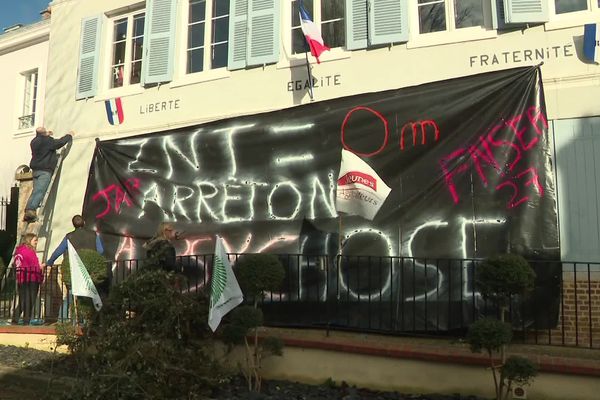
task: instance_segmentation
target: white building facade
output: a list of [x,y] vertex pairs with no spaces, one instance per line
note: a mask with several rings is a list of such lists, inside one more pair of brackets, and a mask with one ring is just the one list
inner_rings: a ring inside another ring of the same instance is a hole
[[[50,240],[52,249],[70,228],[70,216],[81,211],[96,138],[106,140],[176,129],[221,119],[284,109],[310,103],[306,60],[295,1],[261,0],[107,0],[100,2],[77,0],[57,0],[53,1],[46,97],[45,125],[53,128],[57,137],[72,129],[77,133],[60,178]],[[555,146],[562,259],[596,260],[600,258],[599,196],[600,180],[595,168],[596,149],[600,144],[600,66],[583,58],[583,25],[600,20],[600,5],[595,1],[539,0],[486,1],[468,0],[419,2],[412,0],[304,0],[331,50],[323,54],[319,65],[309,54],[315,102],[359,94],[394,89],[474,74],[543,63],[542,70],[548,119]],[[120,98],[122,108],[121,123],[107,120],[105,100]],[[21,134],[14,116],[4,130],[14,138]],[[25,65],[12,73],[22,74],[40,67]],[[16,117],[23,105],[17,102]]]
[[10,187],[14,185],[15,171],[19,166],[29,164],[31,154],[29,143],[35,134],[35,127],[44,124],[44,110],[45,82],[47,70],[50,24],[50,20],[44,20],[37,23],[21,27],[0,35],[0,84],[3,94],[0,100],[0,132],[2,132],[2,145],[0,151],[0,196],[7,196],[10,192]]

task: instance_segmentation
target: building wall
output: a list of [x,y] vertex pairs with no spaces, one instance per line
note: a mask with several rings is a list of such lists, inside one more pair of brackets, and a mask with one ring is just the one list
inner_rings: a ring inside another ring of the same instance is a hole
[[[0,87],[2,91],[0,98],[0,133],[2,137],[0,149],[0,196],[9,196],[10,188],[14,183],[15,170],[20,165],[29,163],[31,156],[29,143],[34,134],[36,126],[43,124],[46,71],[47,67],[50,24],[47,20],[0,35]],[[19,130],[19,117],[23,116],[23,108],[25,84],[24,73],[38,69],[38,79],[35,121],[31,127]]]
[[[145,88],[138,85],[117,89],[108,89],[110,74],[110,46],[112,30],[109,25],[112,16],[131,11],[132,7],[143,6],[143,2],[136,3],[129,0],[108,0],[101,2],[73,0],[57,0],[53,3],[46,120],[60,134],[72,129],[77,132],[72,150],[66,160],[58,190],[51,242],[53,248],[69,228],[70,217],[81,210],[95,138],[104,140],[188,126],[218,119],[282,109],[312,102],[305,89],[299,89],[307,77],[304,55],[290,55],[289,28],[283,28],[279,63],[235,71],[221,69],[189,75],[185,75],[186,13],[187,1],[178,1],[174,80],[166,84]],[[542,67],[548,115],[551,120],[600,115],[600,104],[594,100],[600,96],[599,66],[582,60],[583,25],[594,13],[589,12],[552,18],[552,23],[508,31],[478,28],[430,35],[411,35],[409,42],[367,50],[347,51],[339,48],[323,54],[321,65],[311,59],[312,73],[318,82],[314,102],[368,92],[374,92],[507,68],[544,63]],[[103,18],[102,43],[99,61],[99,89],[96,97],[75,101],[81,19],[100,14]],[[125,121],[119,127],[107,123],[104,101],[116,97],[122,97]],[[288,27],[290,22],[288,2],[282,2],[281,27]]]

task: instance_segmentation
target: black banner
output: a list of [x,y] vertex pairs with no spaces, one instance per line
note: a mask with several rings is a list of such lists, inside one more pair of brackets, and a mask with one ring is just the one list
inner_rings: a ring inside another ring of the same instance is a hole
[[[231,253],[258,252],[336,255],[341,227],[342,254],[431,258],[479,258],[510,251],[535,259],[559,259],[558,234],[555,193],[540,68],[517,68],[389,91],[347,97],[267,113],[222,120],[188,128],[98,143],[91,168],[84,207],[85,220],[100,231],[109,252],[117,259],[145,258],[141,243],[152,235],[161,221],[171,221],[185,236],[176,246],[180,255],[213,253],[215,233],[223,236]],[[367,162],[393,190],[373,221],[343,215],[341,225],[335,208],[335,191],[342,147],[354,152]],[[418,261],[419,275],[428,273],[426,262]],[[387,286],[382,297],[395,296]],[[439,289],[444,280],[438,279],[431,283]],[[430,290],[427,277],[421,295]],[[356,268],[355,274],[365,274],[367,270]]]

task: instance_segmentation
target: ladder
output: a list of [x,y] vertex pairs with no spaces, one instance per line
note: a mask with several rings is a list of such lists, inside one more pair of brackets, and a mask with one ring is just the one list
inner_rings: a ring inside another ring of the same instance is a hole
[[[0,292],[3,291],[8,282],[9,277],[13,271],[15,254],[16,249],[25,234],[31,232],[39,236],[41,229],[46,221],[46,204],[49,196],[52,191],[56,179],[61,169],[63,160],[70,147],[68,144],[67,146],[59,151],[57,163],[52,175],[50,182],[38,209],[37,219],[35,222],[23,221],[22,218],[21,210],[19,210],[19,216],[17,228],[17,242],[16,242],[9,262],[3,277],[0,277]],[[15,287],[16,285],[16,278],[15,280]]]

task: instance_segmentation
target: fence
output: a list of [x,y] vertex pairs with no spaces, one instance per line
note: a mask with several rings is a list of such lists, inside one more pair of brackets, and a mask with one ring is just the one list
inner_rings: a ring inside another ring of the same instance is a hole
[[[473,278],[481,259],[436,259],[385,257],[341,257],[294,255],[279,255],[286,270],[285,281],[280,291],[265,294],[262,305],[267,325],[275,326],[300,327],[316,327],[393,334],[463,335],[471,322],[484,316],[498,316],[498,307],[480,296]],[[515,296],[511,301],[509,316],[515,330],[517,339],[533,343],[600,348],[600,263],[573,263],[554,261],[531,261],[537,275],[535,290],[525,298]],[[58,269],[54,267],[46,271],[46,280],[36,307],[36,317],[51,321],[70,318],[69,297],[58,276]],[[178,264],[188,283],[181,290],[188,292],[208,289],[213,259],[212,255],[178,257]],[[115,285],[140,269],[143,262],[139,260],[125,260],[111,264],[110,284]],[[9,295],[5,288],[2,294],[0,306],[0,318],[9,318],[15,307],[17,297],[15,289]],[[230,254],[233,265],[244,254]]]
[[56,322],[64,322],[71,319],[71,307],[72,297],[68,295],[68,291],[60,276],[60,272],[57,266],[43,268],[42,273],[31,273],[10,267],[0,278],[2,286],[0,293],[0,319],[24,323],[28,320],[33,324],[50,324]]

